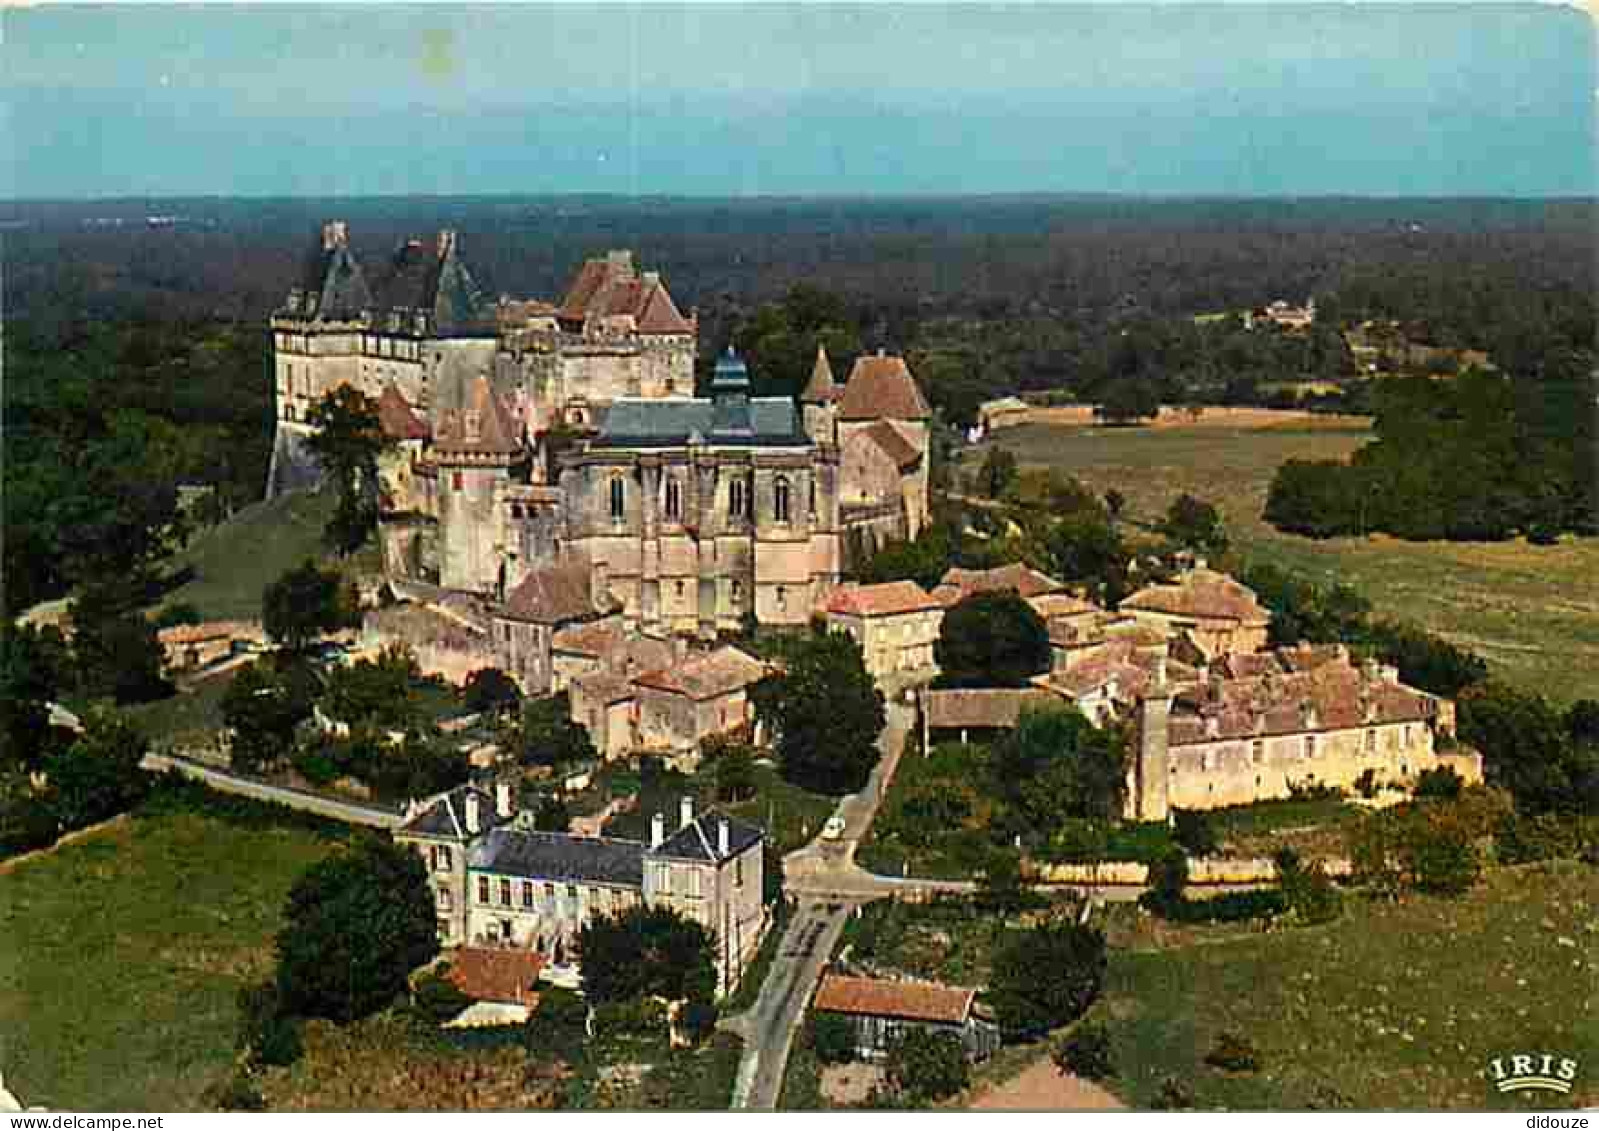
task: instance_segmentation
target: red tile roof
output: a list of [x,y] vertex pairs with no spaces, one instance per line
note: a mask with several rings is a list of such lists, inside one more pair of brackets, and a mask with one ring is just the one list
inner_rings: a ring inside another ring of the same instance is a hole
[[515,948],[458,947],[451,956],[449,978],[462,992],[475,1001],[535,1006],[540,998],[535,988],[545,959],[535,951]]
[[630,252],[614,252],[606,258],[588,260],[579,271],[559,309],[559,316],[563,321],[581,322],[590,316],[632,316],[638,332],[649,334],[689,334],[695,327],[679,312],[664,284],[652,272],[640,277],[635,271]]
[[[509,456],[521,452],[521,429],[510,410],[495,392],[485,376],[480,375],[473,380],[468,392],[467,406],[462,410],[445,410],[435,440],[435,451],[445,453]],[[476,434],[471,431],[470,422],[475,418]]]
[[1269,622],[1269,613],[1260,605],[1254,592],[1229,576],[1206,569],[1195,569],[1182,576],[1176,583],[1149,586],[1124,599],[1118,607],[1185,617],[1235,620],[1246,624],[1263,626]]
[[874,616],[904,614],[940,608],[940,604],[935,600],[914,581],[906,580],[869,585],[846,584],[834,589],[828,597],[826,610],[833,613],[862,616]]
[[917,447],[908,440],[892,425],[885,421],[880,421],[864,431],[863,435],[883,450],[902,472],[913,467],[921,461],[921,454]]
[[385,435],[398,440],[426,440],[429,435],[428,425],[414,411],[392,382],[384,387],[377,404],[380,425]]
[[978,570],[953,567],[941,578],[941,586],[954,586],[963,596],[979,592],[1013,590],[1025,599],[1063,590],[1062,584],[1022,563],[1011,563],[1007,565],[986,570]]
[[1039,616],[1048,621],[1055,617],[1074,618],[1104,612],[1096,603],[1066,592],[1044,594],[1027,598],[1027,602]]
[[963,1024],[970,1013],[976,990],[966,988],[945,986],[929,983],[890,981],[828,974],[824,977],[813,998],[813,1009],[859,1016],[884,1017],[953,1024]]
[[840,420],[853,421],[887,419],[924,420],[930,417],[931,413],[902,357],[861,356],[856,360],[840,401],[838,415]]
[[597,593],[593,590],[591,571],[585,563],[575,562],[531,571],[507,596],[501,614],[509,618],[537,623],[554,624],[588,618],[600,613],[618,610],[621,605],[608,593]]
[[682,695],[697,700],[709,699],[744,689],[768,675],[768,666],[732,646],[725,646],[672,667],[666,667],[636,676],[634,682],[640,686]]
[[922,705],[926,713],[929,727],[950,729],[963,728],[1007,729],[1015,726],[1022,711],[1029,707],[1046,707],[1058,701],[1044,690],[1029,689],[973,689],[929,690],[923,693]]

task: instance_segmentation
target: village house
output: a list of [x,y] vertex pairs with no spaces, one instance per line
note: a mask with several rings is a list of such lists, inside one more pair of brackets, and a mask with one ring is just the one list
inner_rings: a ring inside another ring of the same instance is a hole
[[[1318,785],[1348,790],[1369,770],[1377,784],[1409,785],[1422,771],[1448,766],[1469,784],[1482,781],[1481,755],[1455,745],[1453,703],[1400,683],[1396,669],[1370,661],[1355,665],[1342,645],[1311,649],[1284,649],[1258,657],[1237,657],[1183,685],[1173,684],[1161,667],[1138,696],[1133,767],[1129,777],[1128,818],[1164,821],[1172,808],[1208,809],[1290,797],[1296,787]],[[1234,663],[1249,674],[1230,675]]]
[[211,621],[198,624],[175,625],[158,630],[157,638],[163,652],[163,670],[170,675],[188,674],[213,665],[247,648],[264,644],[264,635],[260,625],[241,621]]
[[1254,653],[1267,646],[1270,615],[1251,589],[1227,575],[1209,569],[1202,558],[1170,584],[1155,584],[1139,590],[1119,603],[1118,610],[1174,636],[1185,630],[1191,642],[1208,660],[1232,653]]
[[943,606],[915,582],[907,580],[870,585],[845,584],[831,591],[824,605],[828,629],[845,632],[861,647],[867,671],[880,683],[885,677],[906,673],[922,673],[929,677],[938,674],[934,651],[944,613]]
[[961,743],[993,741],[1005,731],[1013,729],[1024,710],[1046,708],[1058,701],[1048,691],[1037,688],[991,688],[987,689],[927,689],[920,693],[924,750],[930,750],[936,743],[953,739]]
[[1006,565],[989,569],[971,569],[952,567],[945,573],[931,594],[947,608],[976,593],[1013,591],[1025,600],[1061,592],[1066,588],[1061,583],[1021,563],[1011,563]]
[[852,1023],[857,1057],[869,1060],[883,1059],[900,1036],[913,1029],[955,1036],[970,1061],[988,1059],[999,1047],[1002,1039],[996,1022],[980,1014],[974,989],[911,981],[894,981],[829,973],[823,977],[812,999],[812,1010],[844,1017]]
[[632,677],[636,700],[635,721],[638,750],[669,755],[680,767],[690,767],[697,762],[701,743],[710,736],[725,733],[755,722],[748,691],[770,673],[768,666],[729,644],[675,664]]
[[733,990],[754,955],[767,924],[762,898],[764,834],[759,828],[717,812],[695,815],[691,798],[683,797],[675,826],[669,834],[664,814],[652,816],[650,842],[533,830],[530,814],[515,810],[509,783],[501,782],[492,795],[475,786],[462,786],[410,811],[394,840],[417,849],[428,870],[437,910],[441,943],[448,947],[495,947],[530,951],[552,966],[568,967],[576,963],[575,941],[583,925],[596,915],[614,915],[634,906],[669,906],[704,926],[714,941],[719,995]]

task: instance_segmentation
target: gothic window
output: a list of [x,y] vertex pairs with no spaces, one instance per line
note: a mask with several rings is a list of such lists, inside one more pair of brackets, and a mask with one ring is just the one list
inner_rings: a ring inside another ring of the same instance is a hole
[[682,491],[681,484],[677,477],[671,476],[666,479],[665,490],[665,513],[668,520],[675,521],[680,520],[682,512]]
[[783,476],[778,476],[774,483],[774,520],[779,523],[788,523],[790,519],[790,487],[788,479]]
[[742,519],[748,516],[748,486],[745,480],[741,478],[735,478],[730,482],[729,501],[729,517],[735,519]]
[[610,479],[609,496],[610,515],[613,522],[622,522],[625,517],[625,484],[620,476]]

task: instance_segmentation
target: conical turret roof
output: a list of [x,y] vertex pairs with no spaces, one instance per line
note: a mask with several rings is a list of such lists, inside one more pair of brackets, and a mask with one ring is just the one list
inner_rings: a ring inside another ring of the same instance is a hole
[[818,344],[816,357],[809,380],[801,396],[801,401],[809,403],[826,403],[836,399],[839,391],[835,381],[824,345]]

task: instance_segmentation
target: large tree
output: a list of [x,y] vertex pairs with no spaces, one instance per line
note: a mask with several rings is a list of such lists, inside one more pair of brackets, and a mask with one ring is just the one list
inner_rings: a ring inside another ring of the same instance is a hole
[[339,494],[339,502],[326,530],[327,542],[344,555],[359,547],[376,523],[379,509],[378,460],[394,443],[382,430],[376,402],[352,386],[342,384],[325,394],[308,412],[306,420],[316,430],[306,442]]
[[856,791],[863,787],[877,758],[876,740],[886,721],[883,698],[865,667],[860,646],[847,634],[834,632],[805,639],[792,648],[785,671],[756,687],[757,709],[776,731],[780,772],[786,780],[816,792],[836,795]]
[[988,996],[1003,1032],[1011,1038],[1032,1039],[1081,1017],[1099,995],[1106,969],[1105,941],[1101,932],[1068,920],[1054,920],[1024,930],[1008,932],[995,953],[990,975]]
[[993,777],[1021,826],[1045,838],[1063,821],[1070,818],[1114,819],[1122,813],[1128,758],[1128,740],[1121,727],[1097,727],[1074,707],[1064,706],[1024,710],[1015,728],[994,746],[992,755]]
[[406,990],[409,974],[439,953],[433,896],[420,855],[386,840],[371,839],[312,866],[291,888],[277,940],[277,982],[286,1013],[348,1022],[382,1008]]
[[945,685],[955,687],[1025,687],[1033,677],[1050,668],[1049,632],[1042,618],[1014,591],[976,593],[962,600],[945,613],[935,645],[935,656]]
[[271,638],[291,651],[301,651],[324,634],[358,625],[360,621],[358,601],[352,587],[344,583],[336,571],[322,570],[308,559],[267,586],[262,594],[262,619],[264,629]]
[[230,733],[230,757],[233,768],[249,772],[257,772],[277,766],[293,752],[297,726],[311,714],[317,687],[314,675],[306,665],[258,660],[240,668],[224,692],[221,704],[222,718]]
[[706,928],[669,907],[636,905],[613,916],[592,917],[579,933],[578,946],[585,995],[594,1004],[628,1001],[653,995],[672,1000],[710,1000],[715,990],[714,943]]
[[94,697],[110,697],[121,703],[142,702],[170,695],[172,688],[162,674],[163,654],[156,625],[137,609],[137,588],[124,582],[96,582],[85,587],[70,608],[74,628],[73,647],[80,693]]
[[1226,552],[1229,542],[1218,511],[1214,505],[1185,493],[1173,501],[1158,529],[1160,534],[1177,546],[1193,551],[1220,555]]
[[1151,380],[1141,377],[1130,377],[1112,382],[1106,387],[1095,410],[1096,415],[1107,424],[1128,425],[1158,416],[1161,399],[1159,387]]
[[1112,522],[1102,514],[1083,512],[1069,515],[1050,526],[1043,540],[1052,573],[1064,581],[1080,585],[1107,606],[1115,604],[1130,592],[1128,569],[1131,554]]
[[141,766],[149,742],[139,730],[117,713],[102,711],[89,714],[84,731],[70,746],[46,759],[45,771],[54,799],[56,817],[63,829],[79,828],[122,812],[141,800],[150,787],[150,776]]

